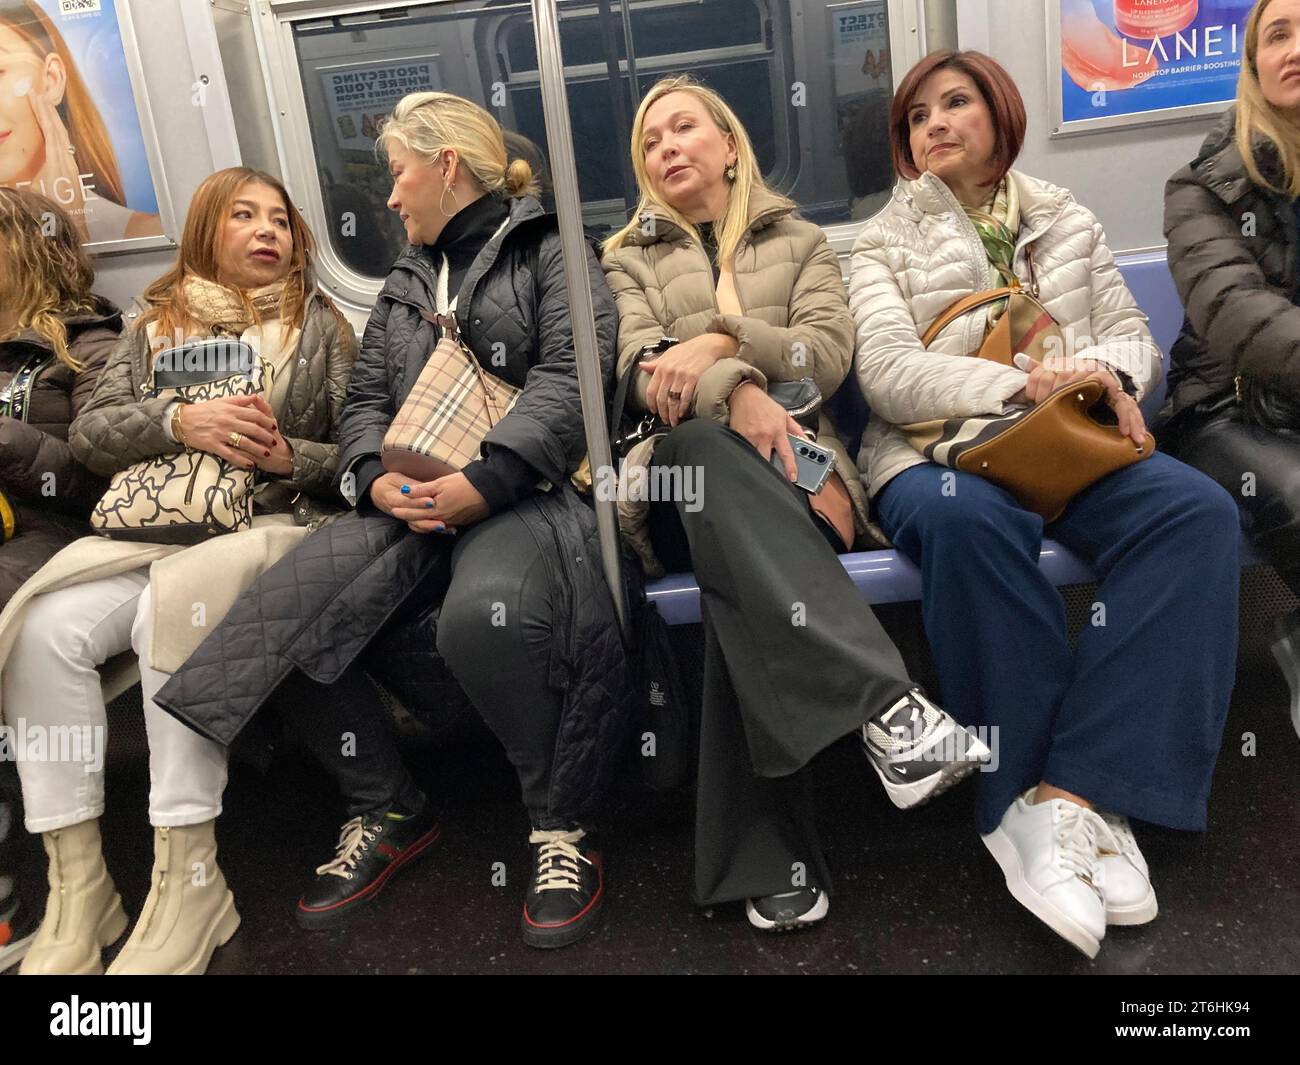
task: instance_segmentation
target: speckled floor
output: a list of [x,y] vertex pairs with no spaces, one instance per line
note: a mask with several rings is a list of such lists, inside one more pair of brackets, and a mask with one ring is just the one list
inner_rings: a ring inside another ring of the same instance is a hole
[[[1210,830],[1204,837],[1137,825],[1159,895],[1161,916],[1147,927],[1111,930],[1095,962],[1077,954],[1013,901],[973,829],[973,788],[968,784],[917,811],[894,809],[854,744],[846,740],[821,756],[820,818],[829,861],[838,878],[829,919],[816,930],[776,938],[752,932],[738,904],[700,912],[690,898],[691,797],[625,790],[613,798],[602,838],[608,876],[603,927],[577,946],[546,952],[530,950],[519,939],[518,921],[527,869],[526,826],[512,771],[489,737],[473,730],[449,743],[409,747],[420,777],[442,805],[444,836],[426,858],[393,882],[374,906],[343,931],[306,934],[292,920],[292,905],[313,866],[331,858],[341,816],[324,776],[296,757],[283,756],[269,776],[236,767],[219,831],[222,863],[244,917],[240,932],[213,960],[214,973],[641,973],[855,972],[1032,973],[1272,973],[1300,971],[1300,746],[1287,716],[1285,685],[1257,639],[1246,644],[1211,803]],[[104,821],[110,864],[130,913],[137,913],[147,886],[151,838],[145,815],[146,768],[138,753],[122,756],[110,758],[109,812]],[[493,865],[505,864],[506,886],[493,886]],[[1254,756],[1242,755],[1244,733],[1255,735]]]

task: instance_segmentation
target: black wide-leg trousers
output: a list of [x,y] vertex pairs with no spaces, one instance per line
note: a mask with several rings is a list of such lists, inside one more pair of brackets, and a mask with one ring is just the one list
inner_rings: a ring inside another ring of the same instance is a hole
[[901,657],[846,572],[809,506],[807,495],[761,458],[743,437],[718,423],[701,419],[681,424],[656,447],[653,466],[675,468],[679,476],[652,475],[651,483],[694,485],[693,497],[651,503],[650,524],[656,553],[669,570],[693,570],[701,589],[705,650],[696,829],[695,897],[700,906],[785,892],[807,885],[830,890],[830,877],[814,825],[808,781],[801,770],[823,748],[854,730],[911,688]]

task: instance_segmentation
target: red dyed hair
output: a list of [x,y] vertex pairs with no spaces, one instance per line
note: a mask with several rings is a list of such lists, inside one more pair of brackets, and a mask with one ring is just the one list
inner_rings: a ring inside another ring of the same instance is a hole
[[996,175],[988,184],[996,184],[1010,169],[1023,145],[1027,121],[1023,99],[1011,76],[996,60],[980,52],[945,49],[928,54],[906,74],[892,100],[890,116],[891,157],[896,174],[908,179],[916,179],[921,173],[916,167],[911,150],[908,112],[926,79],[937,71],[953,68],[969,76],[981,94],[990,114],[995,136],[993,163]]

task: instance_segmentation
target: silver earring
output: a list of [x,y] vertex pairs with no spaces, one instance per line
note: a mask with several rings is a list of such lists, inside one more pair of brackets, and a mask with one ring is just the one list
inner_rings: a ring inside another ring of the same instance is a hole
[[734,163],[727,166],[724,171],[724,175],[728,181],[735,182],[737,175],[736,165]]

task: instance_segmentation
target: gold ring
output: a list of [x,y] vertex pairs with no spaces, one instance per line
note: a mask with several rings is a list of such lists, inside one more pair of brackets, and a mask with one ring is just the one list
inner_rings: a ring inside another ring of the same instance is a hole
[[243,438],[239,432],[232,431],[227,439],[232,448],[238,449]]

